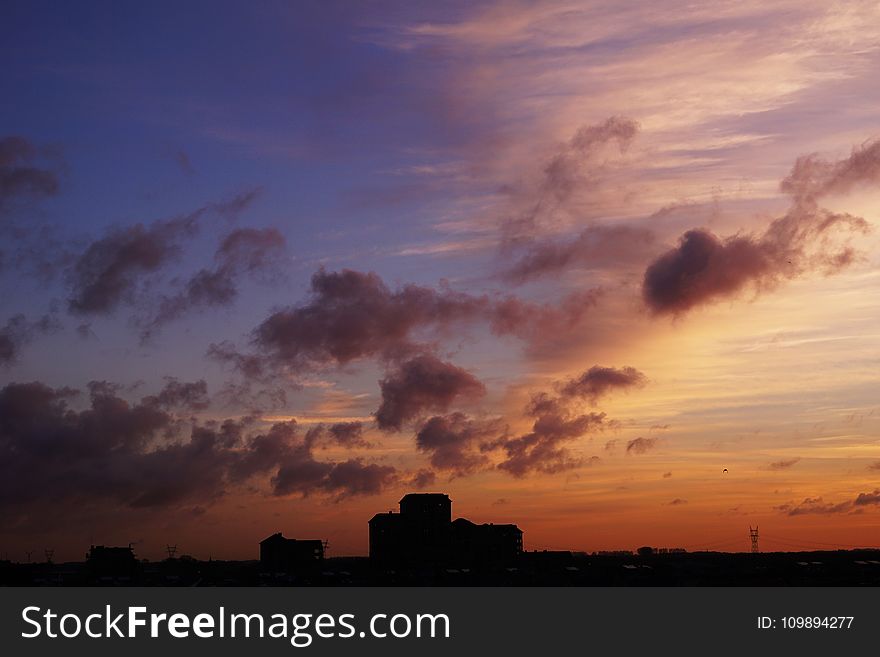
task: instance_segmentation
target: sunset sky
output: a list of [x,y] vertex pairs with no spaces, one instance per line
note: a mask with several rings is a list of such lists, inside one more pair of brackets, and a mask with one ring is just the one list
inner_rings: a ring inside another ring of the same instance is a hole
[[367,520],[413,490],[447,492],[456,517],[520,525],[526,549],[608,550],[653,546],[748,550],[748,526],[760,526],[762,550],[880,546],[880,8],[875,1],[547,2],[5,2],[0,12],[0,426],[0,559],[54,547],[57,560],[81,559],[90,544],[133,545],[139,557],[161,558],[168,542],[199,558],[256,558],[258,541],[273,533],[330,540],[329,556],[367,554]]

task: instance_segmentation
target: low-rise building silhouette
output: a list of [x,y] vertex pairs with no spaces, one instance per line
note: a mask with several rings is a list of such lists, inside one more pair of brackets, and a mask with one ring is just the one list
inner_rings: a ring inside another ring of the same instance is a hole
[[86,556],[86,565],[91,577],[131,577],[136,572],[138,565],[132,546],[122,547],[112,547],[100,545],[92,545]]
[[407,552],[403,536],[402,519],[401,514],[390,511],[386,513],[377,513],[369,522],[369,555],[371,559],[378,562],[397,563],[405,561]]
[[484,524],[478,525],[464,518],[459,518],[452,522],[452,540],[455,556],[465,563],[504,563],[512,561],[519,557],[523,552],[522,537],[522,531],[514,524]]
[[502,563],[514,560],[522,553],[522,531],[514,524],[476,524],[462,517],[452,522],[451,501],[447,495],[440,493],[409,493],[399,501],[400,512],[377,513],[369,522],[369,540],[370,558],[375,562],[385,564],[447,563],[453,561],[464,564],[477,563]]
[[316,539],[303,540],[286,538],[280,532],[274,534],[260,542],[260,563],[263,570],[269,572],[292,572],[313,566],[324,560],[324,542]]

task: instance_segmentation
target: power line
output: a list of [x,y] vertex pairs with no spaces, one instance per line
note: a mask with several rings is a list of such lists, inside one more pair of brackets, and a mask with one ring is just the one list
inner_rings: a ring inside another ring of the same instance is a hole
[[[758,528],[749,526],[749,538],[752,543],[752,552],[759,552],[758,537],[773,544],[783,545],[790,548],[812,549],[819,550],[830,547],[839,548],[851,548],[880,549],[880,545],[852,544],[837,542],[825,542],[806,539],[790,538],[781,537],[764,533],[759,535]],[[714,541],[680,545],[681,548],[692,551],[715,549],[733,545],[744,545],[744,539],[740,537],[730,537]],[[572,548],[539,543],[531,543],[532,549],[556,550],[571,550]]]
[[686,549],[695,548],[699,548],[722,547],[726,545],[731,545],[737,543],[741,544],[743,539],[736,537],[738,538],[730,538],[708,543],[704,542],[680,546]]
[[787,543],[791,545],[802,547],[818,546],[819,547],[838,547],[855,548],[880,549],[880,546],[861,544],[851,544],[839,542],[830,543],[828,542],[814,541],[807,539],[787,538],[769,535],[764,534],[764,537],[772,542],[783,543]]
[[798,543],[769,538],[770,537],[765,537],[765,541],[769,541],[771,545],[781,548],[777,551],[797,551],[804,552],[823,551],[828,549],[827,547],[823,548],[820,548],[814,545],[807,545],[802,543]]

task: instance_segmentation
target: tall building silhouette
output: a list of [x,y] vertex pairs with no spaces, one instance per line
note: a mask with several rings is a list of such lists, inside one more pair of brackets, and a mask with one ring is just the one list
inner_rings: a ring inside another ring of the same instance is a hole
[[409,493],[399,501],[399,514],[392,511],[376,514],[369,522],[369,535],[370,557],[375,562],[384,564],[455,563],[506,562],[516,559],[522,552],[522,531],[515,525],[476,524],[462,517],[452,522],[451,501],[447,495],[440,493]]

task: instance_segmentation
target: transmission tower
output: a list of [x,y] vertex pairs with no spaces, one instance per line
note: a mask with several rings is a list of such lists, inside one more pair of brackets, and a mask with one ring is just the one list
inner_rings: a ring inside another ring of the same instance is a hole
[[170,559],[174,559],[177,552],[177,545],[166,545],[166,549],[168,554],[168,558]]
[[759,553],[759,546],[758,542],[759,538],[758,527],[752,528],[751,529],[751,525],[749,529],[751,544],[751,553],[755,554]]
[[27,560],[27,563],[31,563],[31,555],[32,555],[34,551],[32,550],[30,550],[25,552]]
[[53,549],[45,549],[45,555],[47,563],[51,564],[54,556],[55,550]]

